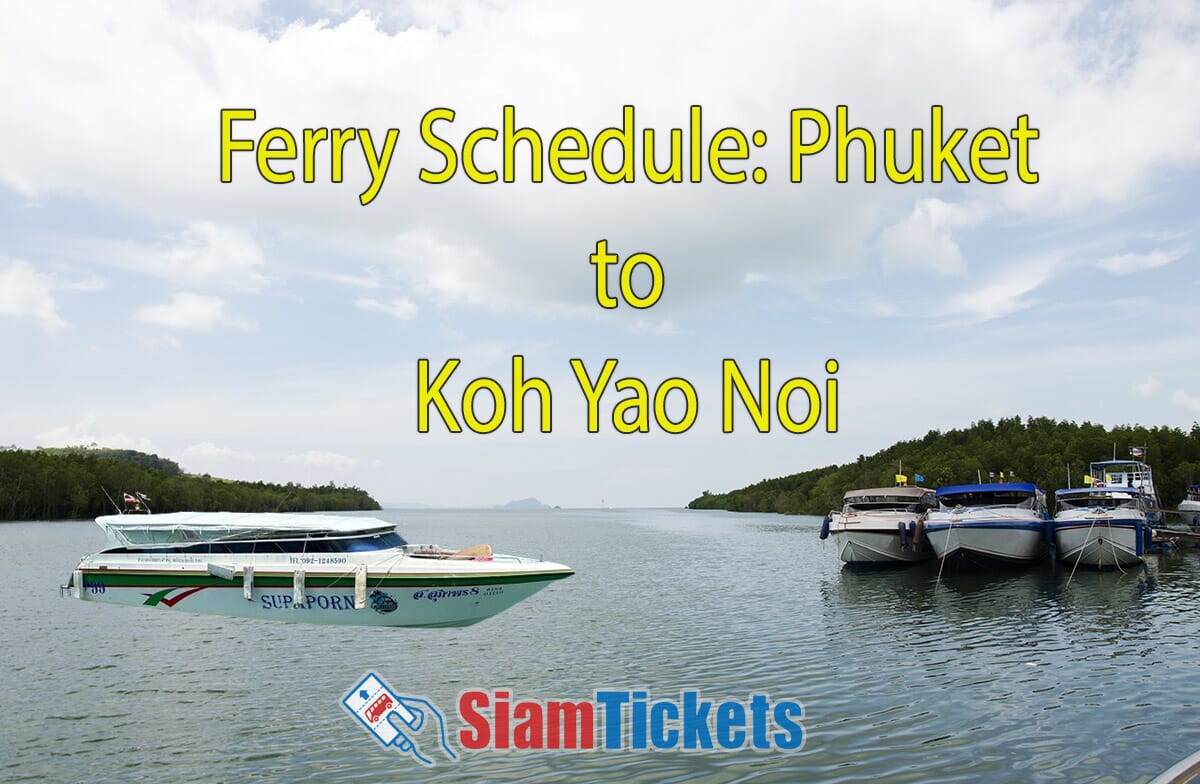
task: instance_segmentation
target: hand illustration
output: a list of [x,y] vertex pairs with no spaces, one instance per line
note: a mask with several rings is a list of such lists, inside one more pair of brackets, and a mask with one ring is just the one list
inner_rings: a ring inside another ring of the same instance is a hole
[[[444,753],[452,760],[457,760],[457,755],[448,743],[445,719],[437,708],[425,698],[398,696],[398,704],[414,719],[411,724],[402,710],[396,710],[391,715],[396,717],[403,726],[397,726],[398,722],[389,716],[389,721],[404,735],[408,735],[407,741],[414,746],[410,753],[419,761],[427,765],[434,765],[432,761],[419,753],[412,735],[421,732],[423,728],[429,728],[424,734],[430,738],[425,748],[431,748],[433,743],[439,745]],[[425,721],[427,715],[432,716],[436,721]],[[401,747],[402,752],[407,750]]]

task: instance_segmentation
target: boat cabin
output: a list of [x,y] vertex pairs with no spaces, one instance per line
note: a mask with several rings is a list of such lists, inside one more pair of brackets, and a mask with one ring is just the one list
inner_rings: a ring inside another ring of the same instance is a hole
[[1129,459],[1098,462],[1091,464],[1089,473],[1093,480],[1093,487],[1129,487],[1139,489],[1149,494],[1155,494],[1151,468],[1146,463]]

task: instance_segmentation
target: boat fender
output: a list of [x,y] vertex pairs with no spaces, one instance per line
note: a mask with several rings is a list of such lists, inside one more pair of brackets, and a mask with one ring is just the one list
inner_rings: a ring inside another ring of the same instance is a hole
[[820,530],[819,539],[824,540],[828,538],[830,531],[830,525],[832,519],[830,515],[827,515],[823,518]]
[[907,525],[908,536],[909,540],[915,544],[916,542],[915,538],[917,525],[916,521],[909,521]]
[[901,547],[907,547],[908,541],[908,530],[905,523],[902,521],[898,523],[899,536]]
[[915,530],[913,534],[913,541],[914,545],[920,545],[924,535],[925,521],[923,517],[916,522]]

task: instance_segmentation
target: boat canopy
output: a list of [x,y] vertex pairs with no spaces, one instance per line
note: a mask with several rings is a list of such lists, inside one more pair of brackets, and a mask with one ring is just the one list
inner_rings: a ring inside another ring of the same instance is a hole
[[1034,483],[1020,482],[1012,482],[1008,483],[992,483],[976,484],[942,487],[936,491],[939,498],[945,495],[955,495],[969,493],[1028,493],[1035,494],[1041,491]]
[[1033,509],[1044,506],[1044,492],[1034,484],[1023,482],[987,483],[944,487],[937,490],[937,499],[942,509],[957,507],[1017,507]]
[[844,500],[848,502],[864,496],[885,496],[909,498],[920,498],[927,493],[932,492],[928,489],[917,486],[905,486],[903,487],[890,487],[861,489],[849,491],[844,495]]
[[145,547],[167,545],[185,545],[209,542],[260,540],[287,540],[375,535],[394,532],[396,525],[376,518],[324,515],[277,513],[182,512],[178,513],[147,515],[133,514],[102,516],[95,520],[104,531],[111,546],[130,547]]

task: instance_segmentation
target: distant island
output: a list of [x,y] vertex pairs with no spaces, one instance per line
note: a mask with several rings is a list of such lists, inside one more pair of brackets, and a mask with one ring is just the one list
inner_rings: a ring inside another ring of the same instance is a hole
[[1117,458],[1128,458],[1130,447],[1144,447],[1164,508],[1175,509],[1191,482],[1200,481],[1200,424],[1194,423],[1190,431],[1166,427],[1121,426],[1110,429],[1087,422],[1080,424],[1041,417],[1012,417],[974,422],[969,428],[945,431],[930,430],[923,438],[900,442],[870,456],[861,456],[853,463],[826,466],[760,482],[724,493],[705,492],[688,504],[688,508],[793,514],[821,515],[841,506],[844,492],[857,488],[892,486],[901,461],[910,484],[935,487],[997,480],[1002,471],[1006,481],[1033,482],[1050,493],[1069,484],[1079,487],[1090,463],[1112,458],[1115,444]]
[[552,507],[539,501],[537,498],[531,497],[512,501],[497,507],[501,509],[524,510],[544,510],[551,509]]
[[229,480],[203,475],[187,475],[175,461],[136,451],[83,447],[23,449],[0,448],[0,521],[91,518],[116,512],[105,491],[120,505],[126,493],[143,495],[154,512],[194,511],[293,512],[376,510],[381,506],[364,491],[356,487],[287,485]]

